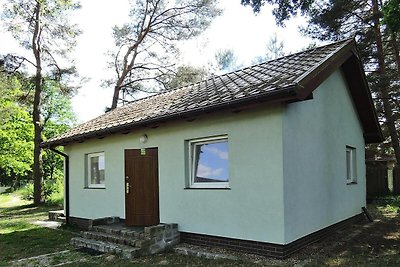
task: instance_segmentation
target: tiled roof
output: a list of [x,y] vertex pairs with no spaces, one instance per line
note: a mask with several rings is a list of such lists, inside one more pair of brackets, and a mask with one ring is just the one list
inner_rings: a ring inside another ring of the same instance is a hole
[[238,106],[256,101],[266,101],[274,98],[278,100],[298,99],[301,94],[303,99],[311,92],[305,88],[309,84],[302,84],[302,81],[310,80],[310,76],[316,76],[315,72],[326,65],[330,65],[333,58],[343,50],[347,52],[355,45],[352,39],[343,41],[297,53],[219,76],[212,77],[200,82],[173,90],[161,93],[135,101],[82,124],[60,135],[45,142],[43,146],[52,146],[62,145],[112,133],[121,132],[150,123],[170,119],[177,119],[191,114],[214,110],[220,110],[232,105]]

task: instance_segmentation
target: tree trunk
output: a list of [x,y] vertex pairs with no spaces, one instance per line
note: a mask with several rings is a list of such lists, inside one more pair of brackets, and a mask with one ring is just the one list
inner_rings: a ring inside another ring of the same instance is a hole
[[380,77],[380,92],[381,90],[385,119],[386,117],[386,124],[388,128],[391,139],[392,146],[394,150],[396,159],[398,164],[400,164],[400,148],[398,134],[396,128],[392,110],[390,105],[389,84],[386,75],[386,69],[384,56],[384,52],[382,42],[382,38],[380,30],[379,19],[379,8],[377,0],[372,0],[372,4],[374,17],[374,28],[375,38],[377,46],[377,52],[379,68],[378,70]]
[[398,71],[400,74],[400,54],[398,45],[396,40],[396,36],[395,34],[391,34],[391,38],[390,42],[392,46],[394,53],[395,58]]
[[40,121],[40,100],[41,96],[42,80],[41,73],[37,71],[35,79],[35,93],[33,107],[33,112],[34,134],[34,162],[33,166],[34,186],[34,204],[37,205],[41,203],[42,201],[42,153],[40,145],[42,140],[42,129]]
[[128,66],[125,64],[127,64],[125,61],[124,65],[124,69],[117,81],[117,82],[114,88],[114,92],[111,106],[110,111],[115,109],[116,108],[117,108],[119,97],[120,92],[122,88],[123,83],[126,77],[128,72],[127,71]]
[[35,90],[33,105],[33,113],[34,135],[34,160],[33,167],[34,189],[34,204],[39,205],[42,201],[42,153],[40,145],[42,141],[42,129],[40,111],[41,102],[42,82],[41,54],[40,41],[41,28],[40,19],[40,12],[41,6],[40,1],[37,1],[35,12],[35,28],[32,40],[32,47],[33,53],[35,57],[36,63]]
[[114,88],[114,92],[112,100],[112,104],[110,110],[112,110],[116,108],[118,103],[119,95],[120,91],[120,88],[117,84]]

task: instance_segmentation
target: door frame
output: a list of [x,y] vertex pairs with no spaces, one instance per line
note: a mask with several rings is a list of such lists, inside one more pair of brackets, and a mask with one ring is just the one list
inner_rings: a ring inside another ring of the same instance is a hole
[[[159,183],[158,160],[158,147],[151,147],[153,148],[131,149],[124,149],[124,180],[125,222],[127,226],[145,226],[156,225],[160,223],[159,206]],[[134,208],[135,204],[139,204],[141,200],[135,199],[133,193],[136,188],[132,190],[131,187],[127,188],[129,185],[130,187],[132,183],[136,184],[141,181],[144,181],[142,176],[141,179],[134,177],[130,177],[128,172],[135,172],[134,167],[134,161],[136,157],[146,156],[148,157],[150,156],[153,160],[151,163],[153,168],[149,172],[148,176],[153,177],[153,188],[149,191],[152,196],[154,200],[154,204],[152,206],[153,216],[150,220],[144,219],[139,219],[140,215],[135,214]],[[144,150],[146,154],[141,153]]]

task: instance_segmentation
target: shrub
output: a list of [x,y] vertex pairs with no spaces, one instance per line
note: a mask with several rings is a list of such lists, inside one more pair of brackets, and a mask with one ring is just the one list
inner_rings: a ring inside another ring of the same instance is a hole
[[387,210],[392,211],[398,211],[400,214],[400,195],[395,196],[391,195],[387,196],[379,197],[374,201],[377,205],[384,206]]
[[47,204],[52,205],[63,206],[64,202],[64,188],[63,184],[59,179],[54,185],[56,189],[47,197],[45,201],[46,201]]
[[57,182],[52,180],[48,180],[44,182],[42,188],[42,195],[45,202],[46,202],[53,193],[57,192],[58,188],[57,187]]
[[[44,181],[42,188],[42,194],[44,202],[51,205],[55,205],[62,206],[63,204],[63,198],[64,188],[61,179],[56,179],[58,180],[48,180]],[[33,200],[34,198],[34,185],[31,183],[29,183],[17,191],[21,196],[22,199],[27,200]]]
[[22,199],[27,200],[33,200],[34,198],[34,187],[32,183],[27,183],[27,184],[17,191],[21,196]]

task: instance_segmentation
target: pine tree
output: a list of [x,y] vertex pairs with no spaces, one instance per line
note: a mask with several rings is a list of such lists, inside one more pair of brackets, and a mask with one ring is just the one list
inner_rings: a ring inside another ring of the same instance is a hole
[[34,159],[33,166],[34,188],[34,202],[36,205],[42,203],[42,150],[40,146],[42,141],[43,123],[41,114],[43,85],[45,78],[49,78],[59,82],[59,85],[64,91],[70,88],[63,86],[66,77],[74,72],[74,67],[62,68],[58,63],[57,56],[62,56],[65,60],[67,55],[75,45],[75,38],[79,33],[75,25],[72,25],[68,20],[68,16],[70,12],[80,7],[79,5],[70,0],[9,0],[4,4],[2,17],[9,31],[22,47],[32,52],[33,58],[18,56],[13,57],[17,63],[15,70],[23,64],[27,63],[35,68],[34,83],[34,94],[33,103],[32,120],[34,127]]
[[146,91],[146,83],[154,92],[159,84],[163,84],[165,77],[174,71],[174,60],[176,59],[178,50],[176,44],[177,41],[188,39],[198,35],[207,28],[214,17],[220,14],[220,10],[216,8],[216,1],[206,0],[184,0],[171,3],[167,0],[138,0],[132,2],[130,14],[130,22],[126,23],[121,26],[115,26],[113,30],[113,35],[117,49],[116,53],[112,53],[112,68],[116,71],[116,76],[113,80],[106,81],[105,85],[114,85],[114,91],[110,110],[115,109],[119,102],[124,102],[139,91]]
[[[356,39],[361,57],[373,95],[382,127],[387,140],[378,147],[377,151],[382,154],[390,153],[395,155],[398,163],[400,163],[399,133],[398,129],[400,109],[399,103],[400,63],[398,47],[400,43],[397,27],[400,23],[399,9],[397,4],[399,0],[391,0],[387,1],[384,8],[378,0],[331,0],[327,1],[311,0],[242,0],[242,4],[251,4],[256,11],[265,3],[280,4],[274,11],[277,23],[283,25],[285,20],[300,12],[307,15],[309,24],[307,28],[303,29],[304,33],[314,38],[333,41],[352,37]],[[384,146],[390,143],[390,147]]]

